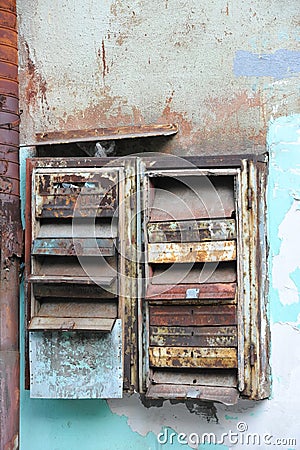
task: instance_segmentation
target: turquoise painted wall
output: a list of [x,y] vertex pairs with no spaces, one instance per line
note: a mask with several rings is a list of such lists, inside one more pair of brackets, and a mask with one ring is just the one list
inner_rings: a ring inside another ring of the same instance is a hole
[[[300,357],[299,353],[300,339],[300,309],[299,305],[300,265],[299,220],[300,212],[300,114],[277,119],[270,124],[267,143],[270,154],[269,177],[267,199],[268,207],[269,269],[270,286],[269,299],[271,322],[271,338],[272,350],[271,361],[273,381],[272,399],[260,402],[241,400],[237,406],[229,407],[222,405],[215,405],[210,408],[190,407],[190,410],[181,404],[172,405],[167,401],[162,408],[145,408],[136,396],[107,402],[94,400],[58,400],[54,401],[30,399],[28,392],[21,390],[21,450],[77,450],[180,449],[188,446],[178,442],[178,434],[174,438],[174,443],[160,444],[157,440],[157,434],[167,427],[169,436],[173,429],[177,433],[185,433],[191,437],[191,433],[213,432],[220,437],[221,433],[239,430],[239,440],[234,448],[268,448],[269,444],[263,443],[260,447],[255,444],[245,445],[242,441],[247,432],[258,433],[262,440],[267,433],[271,448],[277,447],[275,439],[286,439],[285,449],[295,449],[300,447],[299,405],[300,391]],[[21,169],[22,185],[24,189],[24,161],[28,152],[23,148]],[[225,449],[229,447],[225,440],[223,445],[213,445],[214,449]],[[298,440],[298,447],[293,444],[289,445],[287,440],[293,438]],[[21,318],[23,315],[23,289],[21,289]],[[197,448],[195,439],[190,438],[191,447]],[[200,449],[212,447],[209,445],[199,445]],[[243,432],[240,423],[245,425]]]

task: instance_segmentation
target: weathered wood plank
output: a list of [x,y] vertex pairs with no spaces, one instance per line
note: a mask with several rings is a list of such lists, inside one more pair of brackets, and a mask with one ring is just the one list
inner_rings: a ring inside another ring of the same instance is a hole
[[80,318],[76,317],[72,318],[56,317],[40,317],[36,316],[31,319],[29,326],[29,331],[52,330],[93,331],[109,332],[112,330],[115,320],[110,318]]
[[233,239],[229,241],[216,241],[200,243],[168,243],[148,244],[148,263],[165,263],[188,262],[206,262],[229,261],[236,259],[236,243]]
[[152,284],[148,287],[145,298],[148,300],[167,299],[235,299],[236,285],[235,283],[217,283],[215,284],[193,284],[189,285],[185,284],[169,285],[154,285]]
[[225,347],[237,347],[237,326],[221,327],[216,326],[212,327],[177,327],[167,326],[161,327],[151,326],[149,332],[149,338],[150,346],[180,346]]
[[188,371],[182,370],[164,370],[161,369],[153,371],[151,378],[152,383],[157,384],[189,385],[196,385],[220,387],[237,387],[237,371],[234,369],[192,369]]
[[228,387],[203,386],[187,385],[182,385],[160,384],[158,385],[150,385],[146,393],[146,398],[153,399],[176,399],[180,400],[191,399],[220,402],[226,405],[233,405],[237,403],[240,394],[236,388]]
[[157,306],[149,306],[149,317],[150,325],[161,326],[209,326],[236,325],[237,322],[236,305],[203,305],[199,306],[183,305],[167,305]]
[[235,219],[215,219],[213,220],[205,220],[177,221],[148,223],[147,227],[149,243],[172,242],[190,242],[213,241],[220,241],[234,239],[236,238],[236,234]]
[[234,348],[211,348],[179,347],[149,347],[149,362],[151,367],[190,368],[237,368],[237,350]]
[[74,301],[70,302],[64,301],[48,301],[42,303],[39,310],[37,314],[40,317],[49,317],[72,318],[117,318],[117,302],[82,302]]
[[100,255],[105,256],[113,256],[115,253],[115,242],[113,239],[89,238],[82,239],[78,238],[44,238],[40,239],[35,239],[33,243],[32,252],[33,255],[73,256],[75,255],[80,256],[96,256]]

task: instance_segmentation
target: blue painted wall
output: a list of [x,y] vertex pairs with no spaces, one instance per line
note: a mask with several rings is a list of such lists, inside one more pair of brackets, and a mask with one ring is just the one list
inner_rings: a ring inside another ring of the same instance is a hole
[[[300,446],[299,408],[300,389],[299,385],[300,367],[299,347],[300,343],[300,314],[299,299],[300,277],[299,221],[300,211],[300,114],[286,117],[281,117],[270,124],[267,143],[270,154],[269,177],[267,199],[268,207],[269,267],[270,288],[269,295],[272,352],[271,361],[273,381],[272,399],[260,402],[241,400],[237,406],[231,407],[216,405],[209,409],[193,407],[189,410],[182,404],[172,405],[167,401],[162,408],[145,408],[136,396],[107,402],[98,400],[68,401],[33,400],[29,398],[29,392],[21,391],[21,450],[81,450],[176,449],[187,448],[178,434],[183,433],[190,437],[189,442],[193,448],[197,448],[195,437],[191,433],[201,435],[205,432],[217,434],[219,444],[211,447],[223,450],[230,447],[227,441],[221,443],[221,433],[238,432],[238,441],[234,448],[269,448],[269,441],[272,449],[276,443],[275,439],[286,439],[284,449],[299,449],[293,442],[288,446],[288,439],[297,439]],[[245,446],[243,440],[248,433],[258,433],[261,439],[268,439],[259,446],[255,444]],[[158,432],[168,429],[168,443],[157,442]],[[24,188],[24,164],[21,165],[22,183]],[[23,148],[22,163],[28,154]],[[199,445],[199,448],[211,448],[210,445]],[[171,440],[170,436],[174,429],[177,433]],[[23,306],[23,289],[21,289],[21,301]]]

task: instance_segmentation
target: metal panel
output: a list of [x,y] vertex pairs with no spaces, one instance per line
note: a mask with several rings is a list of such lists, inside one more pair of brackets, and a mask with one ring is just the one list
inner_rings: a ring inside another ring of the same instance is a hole
[[163,263],[186,262],[206,262],[229,261],[236,260],[236,241],[217,241],[215,242],[193,243],[170,243],[148,244],[148,263]]
[[251,395],[250,378],[250,356],[249,351],[250,345],[249,341],[250,333],[250,324],[251,320],[250,313],[251,308],[250,301],[251,284],[250,281],[250,237],[248,199],[248,163],[243,159],[241,171],[236,182],[237,200],[238,238],[237,264],[238,286],[238,297],[239,299],[237,312],[238,316],[238,376],[239,383],[238,387],[240,391],[247,395]]
[[194,169],[195,167],[199,167],[199,173],[204,169],[213,169],[215,173],[217,168],[226,168],[227,171],[230,168],[240,168],[242,164],[242,159],[252,159],[255,161],[266,162],[266,153],[254,155],[255,154],[235,154],[215,155],[215,150],[214,148],[210,155],[185,156],[184,158],[168,154],[158,154],[153,157],[153,153],[151,156],[143,155],[143,161],[146,169],[151,170],[171,170]]
[[37,133],[36,138],[38,142],[45,145],[78,142],[110,140],[129,139],[146,137],[165,136],[175,135],[178,131],[178,127],[177,124],[151,124],[149,125],[123,126],[119,127],[103,128],[96,128],[84,130],[74,130],[60,131]]
[[71,317],[44,317],[36,316],[31,319],[28,329],[32,331],[63,330],[64,331],[90,331],[109,332],[111,331],[115,321],[115,319],[99,318],[93,318]]
[[77,298],[85,301],[88,299],[111,298],[115,296],[117,292],[112,292],[106,290],[95,284],[83,285],[78,283],[66,289],[66,286],[58,281],[57,283],[43,284],[33,283],[33,293],[36,298],[53,298],[57,299],[62,298],[72,301]]
[[56,299],[51,301],[44,301],[41,305],[38,311],[38,316],[51,317],[73,317],[84,318],[82,317],[91,318],[117,318],[117,301],[92,301],[94,302],[86,301],[80,301],[77,299],[76,301],[58,300]]
[[222,368],[237,368],[237,350],[234,348],[209,348],[201,347],[203,348],[191,347],[149,347],[149,358],[150,366],[156,367],[183,368]]
[[219,283],[217,284],[197,284],[157,285],[150,284],[148,288],[145,297],[147,300],[164,299],[235,299],[236,285],[235,283]]
[[41,173],[37,172],[35,179],[36,199],[36,204],[35,209],[37,218],[71,218],[75,215],[77,217],[113,217],[116,213],[118,198],[117,188],[118,184],[118,171],[102,171],[100,174],[99,170],[86,172],[87,171],[68,173]]
[[233,193],[233,177],[229,176],[218,176],[212,177],[202,176],[196,173],[194,176],[184,176],[180,173],[155,179],[154,200],[151,206],[150,222],[162,221],[185,220],[222,218],[231,218],[235,209]]
[[62,221],[58,221],[55,219],[48,222],[43,221],[39,229],[37,238],[89,238],[91,237],[108,239],[106,238],[116,238],[118,234],[117,223],[113,221],[101,219],[101,221],[96,221],[92,223],[93,227],[91,231],[91,224],[89,220],[88,223],[83,219],[82,223],[76,221],[76,225],[73,229],[72,221],[65,223]]
[[152,384],[154,384],[196,385],[222,387],[237,387],[237,371],[234,369],[196,369],[187,371],[178,369],[176,370],[158,370],[154,370],[151,377]]
[[56,275],[50,276],[52,275],[31,275],[28,279],[30,283],[39,283],[43,284],[50,283],[58,284],[56,283],[65,284],[69,284],[74,286],[76,284],[83,284],[92,285],[95,283],[102,286],[111,287],[116,278],[117,277],[94,277],[93,279],[89,277],[63,276],[57,277]]
[[20,259],[23,253],[23,243],[22,228],[20,216],[19,177],[19,166],[18,161],[19,151],[19,124],[20,120],[19,109],[18,60],[18,43],[16,4],[16,0],[0,0],[0,145],[0,315],[0,448],[9,450],[18,448],[19,434],[19,393],[20,389],[19,362],[19,307]]
[[270,372],[268,359],[269,345],[269,332],[267,318],[267,308],[265,295],[267,275],[266,262],[266,252],[265,207],[266,168],[264,164],[257,165],[253,161],[249,161],[249,189],[252,194],[252,199],[250,211],[250,229],[253,237],[250,240],[250,246],[251,256],[250,260],[251,298],[251,321],[250,352],[251,378],[251,394],[250,398],[257,399],[262,399],[267,397],[270,393],[270,382],[269,378]]
[[202,283],[200,284],[215,283],[232,283],[236,281],[236,266],[235,262],[220,262],[216,263],[186,263],[163,265],[157,265],[153,266],[153,274],[150,282],[157,285],[162,284],[173,285],[178,283],[183,284],[195,284]]
[[165,326],[200,326],[234,325],[237,323],[236,312],[236,305],[228,305],[194,306],[184,304],[182,305],[173,305],[151,306],[149,307],[150,321],[150,325]]
[[71,256],[77,255],[80,256],[96,256],[100,255],[105,256],[113,256],[115,253],[115,242],[113,239],[89,238],[82,239],[78,238],[40,238],[33,241],[32,255],[36,255]]
[[88,257],[82,256],[80,259],[81,265],[79,262],[77,257],[69,256],[61,256],[58,258],[49,256],[46,258],[42,257],[38,258],[38,264],[35,270],[36,275],[41,277],[46,276],[59,277],[63,275],[66,277],[88,278],[88,274],[91,279],[100,278],[111,280],[110,283],[117,277],[117,266],[115,258],[105,258],[100,256],[98,257]]
[[233,405],[237,403],[239,395],[238,389],[232,388],[211,386],[179,385],[169,385],[171,384],[161,385],[151,385],[146,394],[146,398],[157,399],[172,399],[185,400],[190,399],[220,402],[226,405]]
[[208,347],[237,347],[237,328],[232,326],[230,327],[183,327],[159,327],[151,326],[150,329],[149,342],[151,346],[192,346],[201,347],[199,346]]
[[30,386],[30,394],[32,398],[64,398],[68,399],[81,398],[121,398],[123,381],[122,366],[122,327],[121,320],[117,319],[112,332],[103,334],[99,333],[69,332],[30,332],[30,369],[31,373]]
[[148,223],[147,227],[148,235],[148,243],[171,242],[189,242],[212,241],[220,241],[236,238],[235,219],[229,219],[225,220],[219,219],[198,221],[194,220],[188,221],[177,221]]

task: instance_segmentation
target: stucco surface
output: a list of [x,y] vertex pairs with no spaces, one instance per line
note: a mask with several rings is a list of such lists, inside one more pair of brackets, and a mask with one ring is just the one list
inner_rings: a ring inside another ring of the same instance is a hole
[[164,144],[164,150],[178,154],[209,153],[214,147],[227,153],[258,150],[265,145],[267,123],[271,117],[295,113],[299,108],[299,9],[296,1],[288,0],[283,4],[278,1],[256,1],[244,0],[240,2],[217,0],[202,2],[195,0],[133,0],[78,1],[70,0],[28,0],[18,2],[20,47],[20,84],[22,116],[21,141],[25,145],[34,142],[36,132],[79,129],[147,123],[178,123],[180,130],[177,136]]

